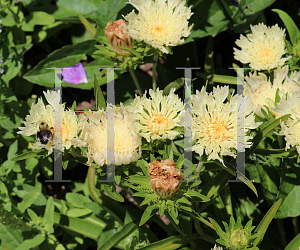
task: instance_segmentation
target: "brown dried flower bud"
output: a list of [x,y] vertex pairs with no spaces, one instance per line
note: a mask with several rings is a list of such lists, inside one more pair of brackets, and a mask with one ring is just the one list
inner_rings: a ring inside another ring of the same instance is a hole
[[153,190],[158,196],[166,198],[176,194],[179,189],[181,182],[179,181],[183,179],[183,175],[178,168],[173,160],[169,159],[160,162],[156,160],[156,161],[153,162],[148,164],[149,167],[148,172],[150,176],[150,183]]
[[121,19],[120,20],[108,22],[105,30],[105,34],[111,46],[116,53],[120,55],[128,55],[131,53],[127,51],[116,47],[116,46],[120,46],[124,47],[133,48],[133,42],[132,40],[127,33],[127,29],[122,25],[128,23]]

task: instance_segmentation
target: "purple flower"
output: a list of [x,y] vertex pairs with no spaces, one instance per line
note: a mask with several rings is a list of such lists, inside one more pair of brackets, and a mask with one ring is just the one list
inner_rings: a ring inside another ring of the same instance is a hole
[[62,72],[63,80],[64,81],[68,83],[73,84],[88,83],[87,76],[84,68],[82,64],[80,63],[73,66],[63,68]]

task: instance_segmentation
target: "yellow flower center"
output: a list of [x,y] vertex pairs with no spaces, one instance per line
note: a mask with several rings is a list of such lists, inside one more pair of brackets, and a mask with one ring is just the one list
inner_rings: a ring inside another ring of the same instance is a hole
[[259,53],[260,54],[258,54],[260,58],[266,60],[266,63],[269,63],[271,58],[272,50],[269,48],[262,48]]
[[149,124],[150,130],[152,132],[156,134],[160,134],[161,129],[162,130],[166,131],[169,126],[169,119],[165,116],[160,113],[158,113],[158,114],[152,117]]
[[226,138],[226,134],[228,133],[228,129],[225,123],[225,121],[215,120],[209,124],[209,125],[207,129],[210,140],[215,139],[225,140]]
[[155,23],[155,24],[152,25],[150,29],[150,34],[151,36],[161,38],[167,35],[167,32],[165,28],[160,24]]
[[62,124],[61,129],[61,135],[62,139],[63,139],[67,140],[69,137],[71,133],[68,127],[69,126],[67,126],[64,124]]

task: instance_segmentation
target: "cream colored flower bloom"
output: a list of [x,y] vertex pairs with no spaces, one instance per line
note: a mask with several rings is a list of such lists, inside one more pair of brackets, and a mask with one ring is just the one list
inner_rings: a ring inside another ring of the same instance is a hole
[[129,36],[138,41],[143,41],[151,46],[160,50],[164,53],[169,53],[165,46],[175,46],[183,43],[185,41],[181,37],[188,37],[191,29],[193,25],[188,26],[188,20],[192,14],[191,9],[184,6],[186,1],[182,0],[170,0],[166,1],[162,0],[129,0],[129,3],[133,5],[137,9],[139,13],[137,14],[133,11],[123,18],[130,23],[126,26]]
[[235,43],[242,49],[240,50],[234,48],[234,58],[239,61],[245,64],[250,63],[250,67],[256,70],[269,70],[283,65],[291,57],[282,58],[287,51],[285,47],[285,41],[284,43],[285,33],[285,29],[279,28],[277,24],[274,26],[268,27],[262,23],[255,26],[250,25],[252,32],[251,34],[247,34],[246,37],[242,35],[240,37]]
[[[25,127],[19,127],[21,131],[17,132],[26,136],[36,135],[36,140],[33,145],[33,148],[36,149],[46,148],[48,150],[48,154],[51,154],[53,150],[54,126],[55,103],[60,101],[60,93],[54,91],[50,92],[49,89],[47,92],[43,92],[49,104],[45,106],[42,100],[42,98],[38,99],[38,103],[31,106],[30,115],[27,115],[24,122]],[[61,103],[61,116],[62,120],[61,129],[61,137],[63,150],[68,149],[72,146],[82,146],[82,141],[78,139],[78,134],[80,130],[79,119],[75,112],[69,111],[65,111],[65,105]],[[38,136],[41,131],[45,129],[50,132],[45,132],[44,137]]]
[[293,92],[292,95],[288,95],[286,99],[282,99],[280,102],[274,109],[275,112],[281,115],[291,114],[287,121],[283,122],[281,122],[281,128],[282,128],[279,134],[285,136],[286,144],[286,150],[292,147],[296,146],[298,154],[300,154],[300,105],[299,107],[300,99],[300,92]]
[[274,72],[274,78],[272,84],[270,80],[266,75],[261,73],[257,74],[256,72],[252,74],[250,73],[249,77],[245,77],[246,83],[246,93],[249,97],[254,107],[254,111],[259,117],[264,117],[261,111],[262,107],[266,111],[264,105],[270,107],[270,108],[275,107],[275,102],[276,92],[279,88],[279,95],[282,99],[287,93],[291,93],[293,91],[300,91],[299,82],[300,73],[295,71],[288,77],[289,66],[285,66],[281,68],[277,68]]
[[210,250],[223,250],[223,248],[222,247],[218,247],[216,244],[213,249]]
[[134,125],[135,131],[145,138],[149,143],[150,140],[163,139],[168,139],[172,140],[181,133],[174,131],[174,128],[178,127],[179,117],[184,107],[182,102],[178,96],[174,93],[176,89],[172,88],[168,96],[163,96],[163,90],[159,91],[157,87],[157,91],[149,90],[151,98],[147,98],[145,93],[142,98],[140,97],[136,97],[132,104],[128,108],[134,121]]
[[[88,164],[92,164],[93,160],[101,167],[105,164],[109,165],[115,163],[115,165],[130,164],[128,163],[137,161],[141,156],[141,137],[134,132],[131,120],[125,108],[123,106],[119,108],[115,108],[114,129],[115,142],[114,143],[114,159],[107,159],[107,113],[103,111],[92,112],[90,113],[85,113],[85,115],[82,119],[82,133],[80,137],[84,139],[84,146],[88,147],[87,157],[88,155]],[[107,109],[108,112],[113,112],[113,108],[109,106]]]
[[[255,123],[255,118],[252,112],[253,108],[248,98],[244,98],[245,104],[245,109],[242,111],[242,96],[238,95],[231,96],[230,102],[224,103],[229,93],[229,87],[218,87],[214,88],[212,93],[207,93],[203,87],[201,91],[192,96],[193,114],[191,127],[193,136],[193,140],[196,140],[196,144],[191,149],[201,156],[205,153],[208,157],[208,160],[212,160],[216,159],[223,163],[221,156],[229,156],[236,157],[236,153],[232,152],[231,149],[237,149],[237,143],[242,143],[248,149],[251,145],[252,136],[247,135],[250,129],[254,129],[258,127],[260,123]],[[237,120],[243,119],[244,130],[245,134],[245,140],[243,143],[242,139],[237,137]]]

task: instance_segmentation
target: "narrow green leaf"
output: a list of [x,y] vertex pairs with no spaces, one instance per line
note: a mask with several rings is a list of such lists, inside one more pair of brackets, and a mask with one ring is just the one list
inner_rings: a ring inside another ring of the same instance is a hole
[[215,230],[214,226],[208,221],[206,220],[202,217],[196,212],[194,210],[191,212],[184,210],[182,210],[182,212],[187,214],[197,219],[201,222],[208,226],[214,230]]
[[121,231],[120,231],[116,233],[110,238],[101,245],[97,250],[106,250],[110,249],[119,242],[129,236],[132,232],[138,228],[138,224],[132,221],[124,225],[124,226]]
[[93,24],[92,24],[84,17],[80,14],[79,13],[79,18],[82,23],[89,32],[94,36],[96,32],[96,29]]
[[17,250],[29,250],[33,249],[41,244],[45,239],[45,235],[41,234],[36,235],[34,238],[31,239],[28,239],[21,243],[16,249]]
[[40,157],[45,156],[46,152],[46,150],[45,149],[41,149],[39,150],[35,150],[24,153],[15,157],[10,160],[13,161],[18,161],[30,158],[36,157]]
[[151,194],[147,196],[140,205],[141,206],[142,206],[156,199],[157,199],[157,195],[155,194]]
[[300,234],[298,234],[286,247],[284,250],[299,250],[300,242]]
[[114,183],[104,183],[103,186],[105,191],[111,198],[120,202],[124,202],[124,199],[117,191]]
[[84,236],[95,240],[99,237],[106,225],[106,223],[102,221],[98,218],[94,216],[90,216],[85,218],[74,218],[59,214],[60,213],[54,212],[54,223],[58,226],[62,228],[64,228],[80,234]]
[[211,76],[206,73],[204,73],[196,72],[196,75],[206,80],[208,78],[210,78],[212,82],[216,82],[220,83],[236,85],[237,83],[237,77],[230,76],[224,75],[220,75],[214,74]]
[[272,9],[272,11],[277,13],[283,22],[287,29],[289,34],[289,36],[293,45],[295,45],[296,44],[300,37],[300,32],[297,26],[290,16],[285,12],[281,10],[277,9]]
[[275,120],[271,123],[269,124],[260,131],[257,134],[253,139],[253,144],[250,149],[246,151],[245,158],[246,161],[249,157],[257,147],[262,139],[272,130],[282,122],[286,120],[290,117],[290,114],[288,114],[283,116],[282,117]]
[[24,196],[22,201],[20,203],[19,202],[17,206],[22,214],[23,213],[24,213],[27,208],[31,206],[36,199],[37,199],[41,192],[37,190],[32,190],[34,191],[31,191]]
[[[193,190],[189,190],[185,193],[185,197],[186,196],[192,197],[193,201],[197,201],[206,202],[210,201],[210,197],[209,199],[208,197],[197,192]],[[194,199],[196,198],[200,199],[198,200]]]
[[79,209],[75,208],[73,209],[69,209],[67,212],[67,216],[77,218],[75,217],[79,217],[87,215],[93,212],[92,211],[92,210],[88,208]]
[[165,87],[163,91],[163,95],[168,95],[170,92],[171,88],[175,88],[175,91],[184,86],[184,78],[179,78],[174,81],[170,83]]
[[101,89],[98,83],[97,77],[95,73],[94,76],[94,92],[96,104],[96,109],[102,109],[102,107],[105,111],[106,107],[106,102]]
[[260,223],[256,228],[254,232],[255,233],[259,233],[258,237],[254,240],[253,245],[254,246],[259,246],[260,242],[262,241],[266,231],[268,227],[275,215],[277,211],[280,206],[282,199],[279,199],[269,210],[263,218]]
[[197,234],[193,234],[189,236],[183,236],[179,235],[170,237],[156,242],[151,244],[144,247],[138,248],[138,250],[159,250],[157,249],[164,250],[170,250],[181,249],[181,247],[192,242],[198,238],[198,236]]
[[225,233],[221,228],[217,222],[211,218],[208,218],[213,225],[216,232],[221,238],[226,238],[226,234]]
[[45,230],[50,233],[54,233],[54,227],[53,229],[54,219],[54,203],[52,195],[50,198],[49,196],[46,207],[44,214],[44,217],[46,220]]
[[165,200],[163,200],[160,205],[159,208],[159,212],[161,217],[163,214],[164,214],[166,206]]
[[147,207],[144,212],[140,221],[139,226],[141,226],[147,222],[156,212],[158,210],[156,205],[151,205]]
[[175,208],[173,201],[169,200],[167,200],[167,202],[168,212],[171,217],[177,226],[179,224],[179,220],[177,219],[178,215],[178,211],[177,208]]

